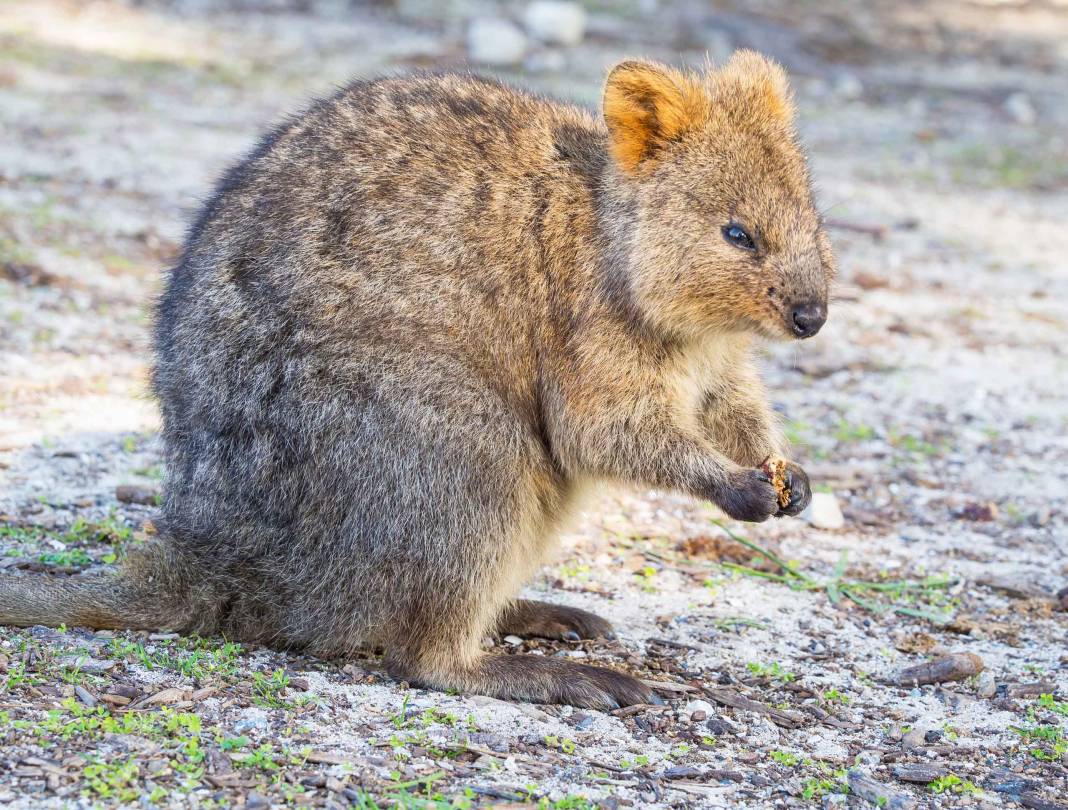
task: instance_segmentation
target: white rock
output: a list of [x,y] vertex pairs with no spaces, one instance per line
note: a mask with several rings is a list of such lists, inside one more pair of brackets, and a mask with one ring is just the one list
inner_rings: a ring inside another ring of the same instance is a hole
[[711,717],[715,715],[715,709],[709,702],[701,700],[694,700],[687,703],[687,704],[680,714],[685,717],[690,717],[694,713],[698,711],[704,711],[707,717]]
[[875,767],[881,762],[882,756],[880,752],[872,750],[864,750],[857,754],[854,764]]
[[982,698],[991,698],[996,694],[997,686],[994,676],[989,670],[984,670],[977,676],[977,695]]
[[522,61],[527,49],[527,38],[521,29],[510,21],[499,18],[476,18],[470,22],[467,34],[467,46],[470,57],[475,61],[486,64],[499,65],[517,64]]
[[528,4],[524,14],[524,23],[527,30],[532,36],[546,43],[574,46],[580,43],[584,35],[586,23],[585,11],[579,3],[562,0],[537,0]]
[[832,530],[843,528],[845,521],[836,497],[830,493],[817,492],[812,494],[812,499],[808,508],[802,513],[801,517],[806,520],[815,528]]
[[840,97],[849,100],[854,100],[858,99],[863,95],[864,89],[863,83],[853,74],[846,73],[839,76],[834,83],[834,90]]
[[767,745],[777,744],[780,739],[780,730],[775,724],[768,720],[761,718],[755,721],[749,728],[745,738],[746,744],[755,748]]
[[533,73],[558,73],[567,68],[567,61],[563,53],[557,49],[549,49],[531,54],[524,62],[524,68]]
[[514,635],[506,635],[503,640],[510,645],[517,646],[523,643],[522,638]]
[[1037,118],[1037,113],[1028,95],[1022,92],[1015,92],[1010,95],[1004,103],[1004,107],[1007,113],[1018,123],[1024,125],[1029,125],[1034,124]]
[[269,718],[264,710],[257,708],[250,707],[245,709],[239,714],[237,722],[234,724],[233,729],[236,734],[243,734],[253,731],[266,731],[269,725]]

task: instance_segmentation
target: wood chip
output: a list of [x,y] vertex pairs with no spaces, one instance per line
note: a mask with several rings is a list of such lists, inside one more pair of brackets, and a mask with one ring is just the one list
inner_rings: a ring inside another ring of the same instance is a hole
[[100,700],[114,706],[125,706],[131,703],[131,699],[125,696],[108,693],[100,694]]
[[665,770],[661,775],[662,778],[671,780],[678,779],[692,779],[701,777],[703,775],[701,770],[692,766],[677,766]]
[[158,486],[142,485],[118,485],[115,490],[115,497],[119,502],[146,505],[156,505],[161,494],[161,490]]
[[114,683],[109,686],[109,693],[113,695],[121,696],[132,700],[136,699],[141,695],[141,691],[138,687],[127,684]]
[[101,660],[82,655],[78,656],[65,656],[60,658],[58,663],[63,667],[77,670],[81,672],[97,674],[107,672],[113,669],[117,666],[117,662],[110,660]]
[[858,730],[863,727],[859,724],[844,721],[832,715],[818,706],[813,704],[806,704],[802,706],[802,710],[811,715],[822,723],[835,728],[850,730]]
[[347,756],[318,751],[312,751],[303,757],[306,761],[319,764],[340,765],[348,764],[351,765],[357,765],[362,764],[357,760]]
[[[649,638],[648,642],[670,647],[676,649],[695,651],[702,651],[704,647],[663,638]],[[703,573],[707,576],[707,571],[702,569]]]
[[665,788],[677,790],[691,795],[704,796],[712,796],[720,794],[727,791],[732,791],[736,789],[734,785],[716,786],[712,786],[696,782],[680,781],[673,781],[665,784]]
[[632,704],[632,705],[613,710],[608,713],[615,717],[628,717],[633,715],[650,711],[669,711],[670,707],[654,704]]
[[99,701],[81,685],[75,685],[74,690],[75,694],[79,701],[90,708],[95,708],[98,704]]
[[1015,699],[1025,699],[1036,698],[1044,694],[1052,694],[1056,688],[1053,683],[1046,681],[1040,682],[1008,685],[1006,689],[1006,696]]
[[38,767],[44,772],[60,776],[69,776],[66,770],[60,767],[59,763],[39,757],[25,757],[20,762],[25,765]]
[[176,688],[167,688],[144,698],[137,703],[136,707],[140,707],[159,704],[171,704],[189,701],[190,693],[184,690]]
[[916,806],[916,801],[908,795],[898,793],[887,786],[876,781],[866,774],[856,769],[851,769],[848,773],[848,784],[852,794],[881,808],[887,808],[891,810],[909,810]]
[[1052,800],[1046,799],[1034,793],[1024,793],[1020,795],[1019,801],[1023,806],[1032,810],[1068,810],[1068,804]]
[[642,683],[657,691],[672,693],[688,693],[700,690],[696,687],[682,683],[666,682],[642,679]]
[[218,788],[235,787],[240,788],[250,788],[259,785],[258,781],[253,779],[243,778],[241,774],[230,774],[228,775],[205,775],[205,779],[215,787]]
[[981,658],[973,653],[953,653],[924,663],[904,669],[895,676],[894,681],[898,686],[913,686],[963,680],[980,672],[985,668]]
[[977,584],[1006,594],[1014,598],[1027,599],[1051,599],[1055,597],[1029,580],[1016,576],[989,576],[977,580]]
[[778,725],[793,728],[802,725],[806,716],[798,712],[778,709],[748,698],[732,690],[726,689],[709,689],[704,691],[710,699],[722,705],[737,709],[752,711],[766,716]]
[[900,763],[892,766],[891,771],[896,778],[902,781],[926,784],[947,775],[950,771],[945,767],[932,763]]
[[704,775],[706,780],[728,781],[740,783],[744,781],[745,777],[741,772],[721,769],[710,769]]

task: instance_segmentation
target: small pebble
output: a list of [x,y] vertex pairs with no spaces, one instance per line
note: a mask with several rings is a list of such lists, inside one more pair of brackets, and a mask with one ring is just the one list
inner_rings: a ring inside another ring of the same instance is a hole
[[907,750],[913,750],[922,748],[925,744],[925,730],[921,728],[917,727],[904,734],[901,740],[902,746]]
[[836,497],[833,493],[817,492],[812,494],[812,499],[810,504],[801,515],[802,519],[806,520],[815,528],[827,530],[834,530],[842,528],[845,523],[844,517]]
[[523,19],[526,29],[533,37],[547,43],[572,46],[579,44],[584,36],[586,21],[585,11],[580,3],[561,0],[536,0],[527,6]]
[[979,674],[977,681],[977,695],[982,698],[991,698],[996,694],[997,686],[994,676],[989,670],[985,670]]
[[1005,100],[1004,107],[1007,113],[1019,124],[1027,126],[1034,124],[1037,118],[1037,113],[1033,104],[1029,96],[1022,92],[1014,92]]
[[707,727],[713,736],[719,737],[736,733],[734,727],[727,721],[717,717],[713,717],[708,720]]
[[692,766],[677,766],[665,770],[662,775],[664,779],[694,779],[699,778],[702,774],[700,770]]
[[252,731],[267,730],[269,723],[268,718],[262,709],[254,708],[248,708],[243,711],[233,728],[235,733],[240,735]]
[[839,76],[834,83],[834,92],[843,99],[850,100],[854,100],[858,99],[863,95],[864,89],[863,83],[853,74],[846,73]]
[[585,714],[580,714],[575,716],[575,729],[582,731],[589,729],[594,724],[594,719],[591,715]]
[[75,685],[74,690],[75,694],[81,702],[90,708],[94,708],[98,703],[97,699],[90,694],[87,690],[80,685]]
[[474,61],[494,65],[519,64],[526,53],[528,45],[526,34],[509,20],[498,18],[475,18],[469,25],[467,36],[467,45],[469,54]]
[[533,73],[557,73],[566,69],[567,61],[563,53],[558,50],[553,49],[536,52],[528,56],[523,64],[524,69]]
[[118,502],[145,505],[156,505],[159,501],[161,494],[161,489],[157,486],[131,485],[120,485],[116,487],[115,496]]
[[[710,715],[714,714],[714,708],[709,702],[702,700],[693,700],[688,702],[681,712],[681,715],[690,717],[695,720],[702,720],[707,719]],[[703,715],[701,718],[695,718],[693,715],[699,712]]]
[[959,652],[942,656],[918,665],[901,670],[895,677],[895,682],[903,686],[911,685],[915,686],[962,680],[982,672],[985,667],[983,660],[976,654],[968,652]]

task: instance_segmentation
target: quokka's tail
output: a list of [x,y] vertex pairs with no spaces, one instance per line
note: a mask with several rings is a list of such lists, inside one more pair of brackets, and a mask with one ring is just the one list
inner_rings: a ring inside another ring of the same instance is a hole
[[37,574],[25,576],[0,575],[0,625],[29,626],[38,625],[57,626],[63,624],[101,629],[157,629],[162,617],[151,610],[139,588],[131,586],[120,573],[89,577],[58,577]]
[[0,625],[27,626],[39,625],[56,626],[63,624],[101,629],[130,629],[176,631],[211,628],[211,611],[198,611],[182,569],[163,544],[156,542],[136,550],[119,571],[99,575],[56,577],[46,574],[18,575],[8,574],[0,575]]

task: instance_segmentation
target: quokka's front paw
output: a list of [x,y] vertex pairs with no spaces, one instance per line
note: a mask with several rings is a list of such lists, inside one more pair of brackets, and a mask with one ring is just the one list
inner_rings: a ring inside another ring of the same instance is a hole
[[730,476],[726,485],[719,487],[711,499],[733,519],[750,522],[762,522],[779,510],[777,492],[769,477],[764,471],[757,469],[742,469]]
[[797,463],[786,461],[785,466],[785,485],[789,495],[789,501],[776,512],[776,516],[795,516],[801,513],[811,503],[811,491],[809,479],[804,470]]
[[497,624],[497,632],[502,635],[512,634],[524,637],[528,636],[575,641],[600,637],[614,638],[613,626],[600,616],[581,609],[532,600],[515,600],[503,613]]

